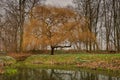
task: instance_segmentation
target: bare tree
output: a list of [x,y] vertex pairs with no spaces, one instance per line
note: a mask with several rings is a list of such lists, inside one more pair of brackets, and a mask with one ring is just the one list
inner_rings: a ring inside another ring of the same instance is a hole
[[40,5],[42,0],[1,0],[0,2],[2,5],[1,4],[3,15],[2,13],[4,23],[8,23],[4,25],[4,31],[2,31],[0,32],[5,33],[4,37],[2,33],[2,35],[5,40],[8,40],[4,42],[7,44],[8,42],[8,45],[7,45],[10,49],[7,50],[10,51],[8,50],[15,51],[22,51],[22,46],[21,46],[23,38],[24,23],[27,19],[28,15],[33,7],[37,5]]

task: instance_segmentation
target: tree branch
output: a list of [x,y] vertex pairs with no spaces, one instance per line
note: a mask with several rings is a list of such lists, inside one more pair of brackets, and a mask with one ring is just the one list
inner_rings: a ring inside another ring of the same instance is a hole
[[54,48],[64,48],[71,47],[71,45],[67,45],[69,46],[54,46]]

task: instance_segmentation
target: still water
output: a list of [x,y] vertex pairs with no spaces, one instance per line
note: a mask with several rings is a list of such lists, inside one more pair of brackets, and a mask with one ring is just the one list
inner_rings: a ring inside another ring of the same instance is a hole
[[28,69],[18,69],[18,73],[13,75],[0,75],[0,80],[120,80],[120,77],[116,77],[108,75],[98,74],[93,73],[79,70],[68,70],[52,69],[30,69],[26,68]]

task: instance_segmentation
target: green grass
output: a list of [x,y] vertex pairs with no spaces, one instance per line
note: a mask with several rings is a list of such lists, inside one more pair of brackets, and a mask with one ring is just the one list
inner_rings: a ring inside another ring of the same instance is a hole
[[[101,71],[110,72],[108,71],[113,71],[117,72],[116,71],[120,72],[119,67],[120,69],[120,54],[100,54],[84,53],[75,52],[71,53],[73,52],[67,54],[59,52],[56,53],[58,54],[53,55],[45,54],[33,55],[29,57],[24,61],[20,62],[17,62],[15,65],[16,60],[12,58],[7,56],[8,57],[4,56],[0,56],[0,60],[3,61],[8,64],[14,63],[14,64],[7,68],[6,66],[5,70],[6,70],[5,72],[9,74],[13,74],[17,72],[17,71],[13,69],[16,69],[18,66],[18,68],[20,67],[33,68],[37,69],[35,68],[55,69],[61,69],[70,70],[74,70],[78,69],[77,70],[82,68],[82,70],[87,70],[91,72],[91,71],[95,70],[95,72],[100,70]],[[84,64],[86,65],[81,67],[77,66],[77,64]],[[102,62],[104,63],[100,65],[99,64],[95,65],[94,64],[98,63],[99,63]],[[112,67],[110,66],[109,65],[109,64],[113,65]],[[114,65],[115,67],[115,68],[113,67]],[[95,63],[93,64],[91,63]]]
[[76,57],[77,56],[69,55],[63,54],[65,55],[62,54],[60,55],[53,55],[55,56],[49,55],[35,55],[28,58],[25,62],[28,63],[38,63],[41,64],[39,63],[44,64],[72,64],[76,61],[74,61]]
[[[110,72],[115,71],[116,74],[116,72],[120,73],[120,69],[119,71],[120,65],[120,54],[93,54],[87,53],[89,54],[81,53],[75,53],[63,54],[59,53],[61,54],[50,55],[48,54],[40,55],[42,54],[37,55],[33,55],[29,57],[24,61],[20,62],[18,62],[15,64],[9,67],[12,68],[10,67],[14,68],[18,68],[16,67],[21,68],[19,67],[24,68],[35,68],[36,70],[36,68],[40,69],[38,68],[47,69],[60,69],[64,70],[62,69],[69,70],[88,70],[88,72],[92,70],[93,73],[95,70],[95,73],[99,71],[100,71],[100,73],[104,71],[109,73]],[[85,64],[85,65],[81,67],[77,66],[78,64],[81,65],[81,64]],[[113,66],[109,66],[109,64],[111,65]],[[99,63],[101,64],[96,64]],[[115,65],[115,69],[114,67]]]
[[120,60],[120,54],[80,54],[82,55],[78,55],[79,60],[80,59],[87,60],[94,60],[92,61],[96,60],[95,61],[99,60],[110,61],[116,59]]
[[64,65],[71,64],[73,65],[79,62],[83,62],[94,61],[106,61],[110,62],[114,60],[120,60],[120,54],[58,54],[54,55],[34,55],[26,59],[25,62],[27,64],[33,64],[31,63],[35,64],[39,63],[37,64],[55,64],[59,65],[60,64]]
[[[38,67],[36,66],[41,67],[46,67],[50,68],[48,67],[53,68],[51,67],[57,68],[55,67],[64,68],[74,68],[72,67],[77,68],[75,67],[79,68],[77,67],[96,69],[116,70],[120,69],[120,54],[99,54],[85,53],[73,52],[66,54],[64,53],[63,55],[60,51],[58,55],[58,53],[54,55],[45,54],[41,54],[33,55],[29,57],[24,61],[22,62],[17,62],[15,65],[16,60],[12,58],[7,56],[8,57],[2,56],[1,55],[0,60],[4,62],[4,63],[9,65],[10,64],[15,64],[12,66],[17,66],[17,67],[21,66],[21,64],[24,66],[28,67],[30,66],[35,67],[33,66]],[[69,67],[66,67],[67,66]]]

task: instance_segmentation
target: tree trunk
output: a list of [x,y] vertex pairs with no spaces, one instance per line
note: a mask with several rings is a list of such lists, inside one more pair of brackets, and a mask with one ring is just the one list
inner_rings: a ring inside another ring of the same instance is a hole
[[19,4],[20,16],[19,14],[20,19],[19,23],[20,31],[20,42],[19,51],[22,52],[22,48],[23,36],[23,28],[25,16],[24,17],[25,9],[25,4],[26,0],[19,0]]
[[51,46],[51,55],[54,55],[54,51],[55,47]]

